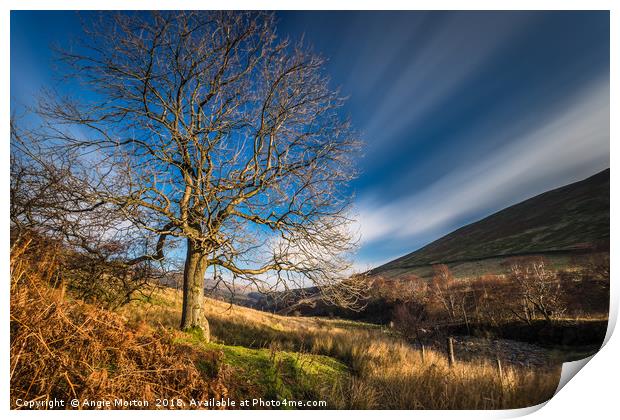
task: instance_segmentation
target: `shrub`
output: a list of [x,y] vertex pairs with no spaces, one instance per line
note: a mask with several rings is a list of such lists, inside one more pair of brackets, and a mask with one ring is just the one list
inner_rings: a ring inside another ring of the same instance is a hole
[[63,288],[55,289],[48,284],[57,271],[58,259],[54,248],[38,248],[36,256],[31,252],[32,240],[13,246],[11,257],[11,289],[10,388],[12,408],[17,408],[16,399],[46,401],[56,398],[68,401],[75,398],[81,400],[147,400],[151,409],[156,398],[204,399],[225,397],[228,391],[224,383],[225,371],[213,369],[211,378],[196,367],[196,362],[216,366],[220,355],[216,352],[201,351],[175,343],[172,335],[163,330],[154,331],[149,328],[130,329],[120,315],[66,297]]

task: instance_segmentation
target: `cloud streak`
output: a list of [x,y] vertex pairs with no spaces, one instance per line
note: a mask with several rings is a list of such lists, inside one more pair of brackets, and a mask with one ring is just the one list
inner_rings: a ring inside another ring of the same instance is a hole
[[[499,52],[509,39],[513,38],[531,21],[518,14],[509,18],[494,19],[487,14],[454,13],[447,16],[430,34],[427,39],[418,40],[415,36],[411,42],[420,43],[404,68],[393,81],[380,100],[376,113],[363,130],[370,136],[379,136],[384,139],[389,139],[422,120],[460,86],[464,85],[492,60],[495,54]],[[382,142],[374,142],[377,151],[381,151]],[[390,62],[379,58],[378,62]]]
[[358,203],[360,230],[364,246],[380,241],[409,240],[421,235],[448,233],[457,222],[484,212],[490,213],[552,188],[584,178],[609,166],[609,81],[606,77],[590,84],[558,110],[545,116],[539,124],[529,127],[531,120],[516,120],[512,126],[490,132],[472,134],[498,137],[496,142],[503,145],[490,154],[478,156],[473,162],[468,162],[449,172],[426,188],[388,202],[383,201],[380,191],[371,192],[362,197]]

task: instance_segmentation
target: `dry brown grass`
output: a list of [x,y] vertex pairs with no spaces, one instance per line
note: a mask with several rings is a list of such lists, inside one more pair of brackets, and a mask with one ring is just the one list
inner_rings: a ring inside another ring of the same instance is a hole
[[559,372],[545,372],[511,368],[504,368],[501,378],[496,367],[490,362],[457,362],[454,367],[450,367],[444,355],[434,351],[426,351],[423,360],[421,353],[403,342],[373,341],[368,344],[365,350],[358,355],[357,363],[360,367],[357,387],[351,389],[351,394],[362,393],[364,398],[352,398],[352,404],[358,403],[356,408],[418,409],[491,409],[524,407],[537,404],[547,400],[552,396],[559,380]]
[[152,409],[157,398],[192,398],[201,399],[226,397],[227,390],[223,380],[226,372],[219,371],[209,378],[195,366],[195,361],[217,364],[219,353],[202,351],[186,346],[175,344],[171,333],[163,330],[154,331],[148,327],[129,329],[120,315],[68,298],[62,289],[49,287],[49,279],[55,275],[57,260],[53,248],[45,243],[30,241],[14,246],[11,255],[11,333],[10,362],[11,408],[18,408],[17,400],[43,402],[56,398],[67,402],[71,399],[112,401],[116,399],[148,401]]
[[[276,347],[285,350],[324,355],[336,358],[349,366],[349,378],[325,396],[332,408],[373,409],[493,409],[525,407],[541,403],[551,398],[559,382],[560,366],[538,370],[504,366],[501,378],[494,360],[461,362],[450,368],[445,354],[427,349],[423,360],[420,351],[387,330],[368,324],[332,319],[281,316],[225,303],[217,300],[206,298],[205,311],[211,325],[213,340],[228,345],[239,345],[253,348]],[[123,311],[135,323],[147,321],[173,327],[179,324],[181,296],[179,292],[169,290],[158,294],[152,304],[132,304]]]
[[[291,398],[327,399],[329,408],[432,409],[491,409],[524,407],[540,403],[551,397],[559,380],[559,368],[546,370],[505,367],[501,378],[493,361],[459,362],[451,368],[443,354],[428,349],[423,359],[419,351],[393,333],[369,324],[334,319],[286,317],[230,305],[216,300],[206,299],[205,311],[210,323],[215,344],[209,345],[174,330],[179,324],[181,295],[173,290],[162,291],[149,300],[128,305],[119,313],[109,312],[72,299],[62,289],[47,286],[56,274],[53,249],[41,244],[22,244],[11,251],[11,398],[14,409],[16,399],[43,401],[55,398],[149,400],[159,397],[166,398],[201,399],[227,397],[240,398],[275,395],[279,399],[284,388]],[[277,359],[291,365],[285,373]],[[333,379],[333,385],[325,385],[326,374]],[[299,360],[311,360],[310,364],[299,367]],[[262,383],[264,377],[270,377],[269,384]]]

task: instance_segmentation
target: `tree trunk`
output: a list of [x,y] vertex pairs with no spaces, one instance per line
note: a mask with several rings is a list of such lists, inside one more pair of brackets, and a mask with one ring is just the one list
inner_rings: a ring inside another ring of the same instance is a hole
[[185,330],[197,328],[201,329],[208,342],[210,337],[209,324],[203,312],[204,290],[204,279],[207,266],[207,251],[195,241],[188,239],[187,244],[187,253],[184,270],[183,285],[183,301],[181,325],[181,329]]

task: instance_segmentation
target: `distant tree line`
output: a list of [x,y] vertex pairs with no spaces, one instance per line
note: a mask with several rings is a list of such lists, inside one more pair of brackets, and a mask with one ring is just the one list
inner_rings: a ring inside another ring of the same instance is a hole
[[507,273],[499,275],[485,275],[471,279],[456,279],[446,264],[440,264],[433,266],[434,274],[430,282],[413,275],[394,279],[377,278],[373,287],[375,299],[381,299],[392,308],[391,321],[396,328],[409,337],[417,339],[434,328],[443,325],[463,325],[468,328],[472,324],[496,327],[509,322],[517,322],[531,326],[535,322],[551,323],[565,317],[586,317],[593,314],[600,314],[608,312],[609,284],[609,254],[598,253],[582,258],[572,270],[554,270],[544,257],[522,257],[508,259],[505,263]]

